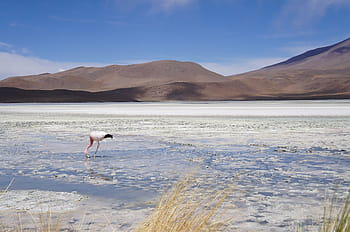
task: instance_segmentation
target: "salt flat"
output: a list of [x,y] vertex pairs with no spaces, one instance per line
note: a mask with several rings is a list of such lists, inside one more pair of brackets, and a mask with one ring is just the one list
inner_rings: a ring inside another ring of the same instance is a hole
[[[155,103],[98,103],[76,104],[0,104],[0,160],[0,185],[4,189],[14,176],[15,180],[9,190],[36,190],[58,192],[73,192],[89,197],[77,203],[70,213],[70,225],[82,224],[93,230],[107,231],[105,215],[111,215],[110,225],[118,231],[126,231],[140,221],[154,206],[154,202],[169,185],[185,172],[196,169],[205,184],[207,191],[234,184],[237,188],[230,213],[235,216],[234,225],[241,231],[289,231],[293,222],[310,223],[309,218],[321,215],[325,197],[336,192],[342,197],[347,193],[350,181],[350,100],[333,101],[289,101],[221,102]],[[86,160],[83,151],[88,143],[88,135],[91,130],[105,130],[114,135],[116,139],[103,141],[97,158]],[[94,211],[87,222],[82,222],[82,212]],[[10,217],[8,211],[0,211],[4,217]]]
[[350,116],[350,100],[300,100],[298,101],[247,101],[225,102],[169,102],[121,103],[92,103],[44,104],[43,103],[37,104],[0,104],[1,112],[15,112],[28,113],[32,112],[39,113],[47,113],[102,114],[143,116],[148,115],[154,116],[158,115],[177,116]]

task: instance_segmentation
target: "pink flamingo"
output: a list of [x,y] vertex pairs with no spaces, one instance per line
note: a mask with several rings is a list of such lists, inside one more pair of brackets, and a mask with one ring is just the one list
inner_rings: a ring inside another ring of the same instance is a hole
[[113,138],[113,136],[112,135],[102,131],[92,131],[89,136],[90,138],[90,143],[86,148],[84,152],[87,158],[90,158],[88,151],[88,149],[92,146],[95,141],[98,143],[95,153],[95,156],[98,150],[100,145],[100,141],[101,141],[106,138]]

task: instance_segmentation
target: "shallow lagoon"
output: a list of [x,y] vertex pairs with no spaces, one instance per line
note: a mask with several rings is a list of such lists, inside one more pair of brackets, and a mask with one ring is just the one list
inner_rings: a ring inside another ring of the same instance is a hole
[[[76,192],[88,196],[89,200],[82,203],[82,210],[110,215],[113,227],[118,231],[126,231],[145,216],[151,209],[154,201],[165,188],[185,172],[195,169],[205,180],[208,190],[219,189],[232,184],[237,186],[236,200],[232,203],[233,209],[229,212],[236,216],[235,225],[242,231],[248,230],[261,231],[289,231],[291,224],[295,221],[308,224],[311,217],[321,216],[326,196],[336,191],[342,197],[349,189],[350,177],[350,100],[340,100],[338,101],[283,101],[227,102],[157,103],[98,103],[76,104],[0,104],[0,160],[0,186],[6,187],[13,177],[16,178],[10,189],[38,189],[42,190]],[[88,142],[88,134],[90,130],[105,130],[114,135],[116,139],[103,141],[96,159],[85,160],[83,151]],[[100,230],[107,223],[95,215],[93,226],[89,224],[90,229]],[[73,225],[82,220],[79,213],[73,213]],[[124,216],[116,212],[124,212]]]

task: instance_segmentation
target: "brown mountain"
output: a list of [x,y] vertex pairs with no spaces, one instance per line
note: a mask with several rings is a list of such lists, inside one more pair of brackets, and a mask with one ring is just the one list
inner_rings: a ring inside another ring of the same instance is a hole
[[179,100],[245,100],[268,99],[323,99],[350,98],[350,38],[339,43],[329,46],[311,50],[280,63],[276,64],[251,72],[225,77],[205,69],[197,64],[189,62],[167,61],[159,61],[141,64],[129,65],[114,65],[100,68],[88,67],[80,67],[59,73],[7,78],[7,79],[0,81],[0,102],[74,102],[97,101],[156,101]]
[[205,69],[196,63],[165,60],[166,61],[158,61],[140,64],[126,65],[114,65],[103,67],[80,67],[58,73],[13,77],[0,81],[0,87],[12,87],[30,90],[52,90],[56,89],[77,90],[94,92],[111,90],[123,88],[138,87],[145,87],[176,82],[188,82],[192,83],[201,82],[220,82],[228,80],[220,75]]
[[253,87],[260,96],[271,97],[303,96],[309,98],[334,98],[348,97],[350,94],[350,38],[339,43],[327,47],[323,47],[308,51],[300,55],[291,58],[283,62],[276,64],[254,71],[229,77],[232,80],[240,80],[248,86]]

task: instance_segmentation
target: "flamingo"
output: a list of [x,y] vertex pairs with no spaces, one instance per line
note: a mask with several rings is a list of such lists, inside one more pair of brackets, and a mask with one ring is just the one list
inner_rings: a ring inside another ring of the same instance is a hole
[[113,138],[113,135],[107,133],[103,131],[92,131],[89,136],[90,138],[90,143],[86,148],[84,152],[87,158],[91,158],[89,156],[88,149],[92,146],[95,141],[98,143],[95,153],[96,156],[96,154],[100,145],[100,141],[104,140],[106,138]]

